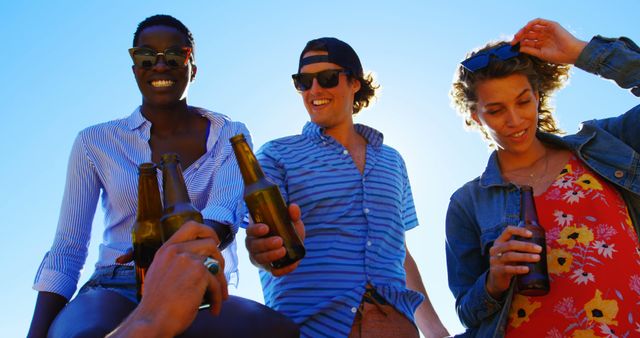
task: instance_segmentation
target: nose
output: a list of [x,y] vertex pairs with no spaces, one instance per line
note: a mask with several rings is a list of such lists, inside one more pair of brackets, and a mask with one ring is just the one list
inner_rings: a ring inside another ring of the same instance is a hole
[[163,55],[160,55],[156,56],[156,62],[152,68],[157,71],[161,71],[160,72],[168,70],[169,68],[168,64],[167,64]]
[[318,92],[316,91],[322,90],[322,88],[319,84],[317,80],[317,78],[314,78],[312,82],[312,84],[309,90],[309,91],[314,92]]
[[522,118],[519,111],[515,108],[514,107],[510,107],[509,109],[508,107],[507,118],[507,122],[509,126],[519,126],[523,119]]

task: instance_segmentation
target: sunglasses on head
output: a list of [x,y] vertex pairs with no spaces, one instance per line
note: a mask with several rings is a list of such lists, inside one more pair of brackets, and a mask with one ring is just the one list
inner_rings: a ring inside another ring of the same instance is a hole
[[344,74],[349,75],[351,71],[340,69],[329,69],[331,70],[326,70],[315,73],[301,73],[293,74],[292,77],[294,84],[295,88],[299,91],[304,91],[308,90],[312,87],[314,78],[316,79],[319,85],[323,88],[332,88],[338,85],[339,81],[339,74],[343,73]]
[[520,54],[519,49],[520,45],[518,43],[512,46],[508,44],[495,47],[485,51],[476,54],[472,56],[461,62],[462,66],[468,70],[474,72],[482,69],[488,66],[492,56],[497,58],[503,61],[516,57]]
[[146,69],[150,69],[157,64],[159,57],[163,55],[165,64],[171,68],[177,68],[186,66],[192,51],[192,48],[188,47],[171,47],[161,52],[158,52],[152,48],[144,47],[135,47],[128,49],[135,66]]

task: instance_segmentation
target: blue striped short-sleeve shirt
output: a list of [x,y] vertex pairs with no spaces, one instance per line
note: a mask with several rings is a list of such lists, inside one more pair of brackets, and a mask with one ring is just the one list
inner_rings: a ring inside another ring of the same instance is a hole
[[[104,232],[96,267],[115,265],[115,259],[131,247],[131,229],[136,217],[137,201],[137,168],[139,164],[151,161],[151,150],[148,142],[151,135],[151,123],[145,119],[138,108],[129,117],[103,123],[87,128],[79,133],[72,148],[68,166],[66,184],[56,234],[51,249],[46,254],[37,272],[33,288],[37,290],[56,293],[70,299],[76,289],[81,270],[86,260],[92,223],[99,198],[101,198],[104,215]],[[183,171],[191,202],[200,210],[204,218],[229,225],[235,234],[242,221],[244,210],[242,202],[243,182],[229,141],[230,137],[239,133],[249,134],[244,124],[232,121],[226,116],[200,108],[195,109],[210,122],[205,154]],[[235,241],[222,252],[225,259],[225,274],[232,284],[237,282],[237,263]],[[161,188],[162,175],[158,170],[158,179]]]
[[347,337],[367,284],[373,285],[379,293],[400,312],[412,320],[414,311],[424,298],[420,293],[407,289],[404,266],[405,250],[404,233],[418,224],[406,168],[402,158],[398,152],[382,143],[384,137],[378,131],[363,125],[355,125],[356,131],[368,141],[364,174],[360,173],[347,150],[315,124],[308,121],[301,134],[270,141],[261,148],[257,155],[267,176],[279,185],[287,203],[297,203],[301,209],[306,232],[305,245],[307,252],[297,269],[285,276],[275,277],[264,271],[260,272],[266,304],[287,315],[301,326],[302,336],[313,337]]

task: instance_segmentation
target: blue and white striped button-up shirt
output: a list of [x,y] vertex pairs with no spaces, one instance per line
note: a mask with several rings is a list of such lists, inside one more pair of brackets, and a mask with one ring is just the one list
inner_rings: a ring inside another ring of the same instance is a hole
[[282,277],[275,277],[264,271],[260,272],[266,304],[287,315],[301,326],[302,336],[313,337],[325,337],[348,336],[358,307],[364,293],[366,284],[372,284],[379,293],[401,313],[413,320],[415,310],[424,298],[420,293],[407,289],[405,272],[403,264],[405,256],[404,232],[418,224],[408,177],[404,162],[399,153],[390,147],[382,144],[383,136],[377,131],[363,125],[355,125],[356,131],[368,141],[364,174],[360,173],[347,150],[333,138],[323,133],[321,128],[310,122],[305,125],[302,134],[279,139],[266,143],[257,154],[267,176],[279,185],[287,203],[297,203],[301,209],[306,232],[306,256],[295,271]]
[[[136,217],[137,201],[137,168],[140,163],[151,161],[151,150],[149,144],[151,123],[145,119],[138,108],[129,117],[92,126],[79,133],[72,148],[68,166],[65,190],[56,233],[51,250],[47,252],[36,274],[33,289],[59,294],[69,299],[75,292],[81,270],[86,260],[92,222],[99,197],[104,211],[104,232],[96,268],[115,264],[115,259],[131,247],[131,229]],[[204,218],[227,224],[235,234],[244,214],[242,203],[243,182],[229,141],[230,137],[239,133],[249,134],[244,124],[232,121],[226,116],[197,107],[200,114],[211,122],[206,145],[207,152],[183,171],[191,202],[200,210]],[[232,283],[237,279],[237,265],[236,246],[234,241],[223,253],[225,260],[225,274]],[[161,187],[162,175],[158,170],[158,179]]]

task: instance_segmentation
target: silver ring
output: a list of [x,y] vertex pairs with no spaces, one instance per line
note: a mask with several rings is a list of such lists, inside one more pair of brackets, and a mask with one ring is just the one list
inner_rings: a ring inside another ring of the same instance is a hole
[[497,258],[501,258],[503,255],[503,253],[501,252],[497,253],[496,256]]
[[211,274],[216,275],[220,269],[218,261],[210,257],[207,257],[204,261],[203,263],[207,269]]

